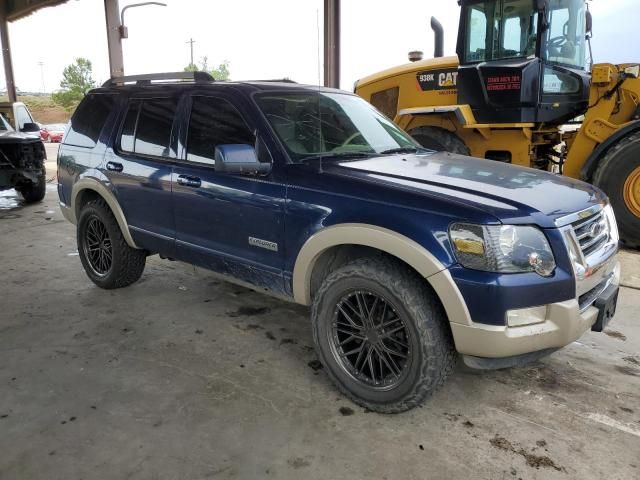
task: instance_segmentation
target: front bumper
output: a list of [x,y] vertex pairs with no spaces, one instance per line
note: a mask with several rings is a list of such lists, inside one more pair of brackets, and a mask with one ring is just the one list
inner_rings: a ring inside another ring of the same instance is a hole
[[[585,332],[591,329],[598,317],[598,309],[594,306],[589,306],[582,311],[578,298],[547,305],[544,322],[534,323],[537,319],[531,318],[531,325],[512,327],[482,324],[471,322],[470,324],[450,323],[455,345],[459,353],[476,357],[493,358],[502,358],[516,356],[544,350],[561,348],[580,338]],[[619,285],[620,273],[620,263],[612,260],[601,272],[604,285]]]

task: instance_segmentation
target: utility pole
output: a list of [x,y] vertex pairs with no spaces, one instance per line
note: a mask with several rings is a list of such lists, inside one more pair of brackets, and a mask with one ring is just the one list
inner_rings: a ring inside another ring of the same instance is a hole
[[44,95],[46,92],[44,74],[44,63],[43,61],[39,61],[38,64],[40,68],[41,72],[41,80],[42,84],[41,93]]
[[196,42],[191,37],[190,40],[185,43],[190,43],[190,65],[194,65],[193,46],[193,44]]

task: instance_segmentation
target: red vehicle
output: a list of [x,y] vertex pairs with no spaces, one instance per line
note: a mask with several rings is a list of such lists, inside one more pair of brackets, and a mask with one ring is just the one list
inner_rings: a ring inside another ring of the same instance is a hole
[[[66,126],[65,124],[52,124],[50,125],[45,125],[41,130],[41,134],[43,141],[47,141],[55,143],[60,143],[64,134]],[[43,135],[43,131],[47,133]]]

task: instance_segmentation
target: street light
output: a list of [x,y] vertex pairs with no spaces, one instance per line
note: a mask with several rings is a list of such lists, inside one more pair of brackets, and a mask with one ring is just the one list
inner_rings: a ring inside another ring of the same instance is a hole
[[121,12],[121,16],[119,30],[121,40],[122,39],[128,38],[128,30],[124,23],[124,15],[126,10],[130,8],[151,5],[164,6],[165,8],[167,4],[160,2],[152,1],[144,2],[133,4],[128,5],[123,8]]

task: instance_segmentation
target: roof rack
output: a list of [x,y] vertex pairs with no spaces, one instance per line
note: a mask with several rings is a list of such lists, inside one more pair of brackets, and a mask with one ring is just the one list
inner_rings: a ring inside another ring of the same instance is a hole
[[214,78],[209,73],[200,71],[196,71],[194,72],[179,72],[157,73],[136,75],[128,76],[114,77],[103,83],[102,87],[108,87],[116,85],[122,85],[126,83],[136,83],[136,85],[148,85],[155,81],[165,81],[188,80],[196,82],[213,82]]

